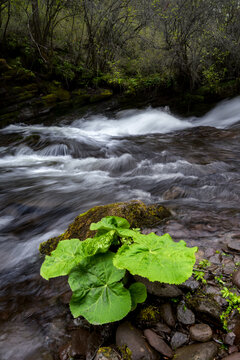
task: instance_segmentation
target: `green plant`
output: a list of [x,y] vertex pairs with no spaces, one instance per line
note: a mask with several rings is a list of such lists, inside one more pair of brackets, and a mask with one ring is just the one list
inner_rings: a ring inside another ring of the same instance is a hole
[[223,288],[221,291],[222,296],[225,298],[228,303],[228,307],[227,308],[220,316],[220,318],[223,324],[223,328],[227,331],[228,331],[228,319],[230,315],[234,309],[237,309],[240,314],[240,296],[230,291],[227,287],[223,287]]
[[[127,219],[113,216],[107,216],[97,223],[92,223],[90,229],[96,231],[96,235],[83,241],[75,239],[61,241],[51,255],[46,257],[41,268],[41,276],[46,279],[59,276],[69,275],[68,282],[73,293],[70,303],[70,309],[74,317],[83,316],[92,324],[101,324],[119,320],[126,316],[130,310],[134,310],[138,304],[145,301],[147,294],[145,286],[138,282],[126,287],[124,278],[127,270],[132,274],[146,277],[151,281],[157,281],[172,284],[180,284],[191,276],[197,248],[187,248],[184,241],[175,243],[168,234],[159,237],[153,233],[146,235],[141,234],[138,229],[131,229]],[[117,249],[116,253],[112,251]]]

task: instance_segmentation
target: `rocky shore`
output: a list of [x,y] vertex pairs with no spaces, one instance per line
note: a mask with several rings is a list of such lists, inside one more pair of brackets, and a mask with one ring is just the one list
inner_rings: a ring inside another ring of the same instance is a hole
[[[92,325],[82,318],[73,319],[68,311],[64,323],[67,341],[61,341],[59,347],[59,359],[64,360],[76,359],[97,360],[118,359],[147,360],[164,359],[191,360],[240,360],[240,317],[238,308],[240,308],[240,251],[239,238],[235,237],[224,249],[204,248],[199,247],[193,276],[184,283],[178,286],[152,282],[136,276],[136,281],[142,281],[146,286],[148,293],[147,301],[139,306],[122,321],[101,326]],[[149,208],[141,202],[132,202],[129,210],[125,203],[117,204],[105,207],[97,207],[76,218],[65,233],[58,238],[52,239],[41,247],[41,251],[48,249],[52,241],[55,247],[56,240],[61,240],[70,234],[78,235],[78,231],[82,231],[86,215],[92,223],[92,215],[96,219],[100,214],[104,216],[109,212],[113,215],[116,210],[120,217],[119,208],[131,215],[131,221],[140,220],[141,216],[152,214],[157,225],[156,214],[159,222],[170,216],[166,209],[158,207],[157,215],[153,210],[153,205]],[[61,292],[58,302],[67,307],[71,296],[71,291],[65,287],[65,292]],[[158,235],[162,235],[157,227],[149,228],[149,216],[146,224],[143,228],[142,233],[154,232]]]

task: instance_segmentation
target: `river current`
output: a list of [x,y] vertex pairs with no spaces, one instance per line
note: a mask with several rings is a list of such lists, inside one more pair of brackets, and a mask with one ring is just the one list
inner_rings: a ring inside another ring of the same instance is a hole
[[60,280],[45,281],[39,277],[40,260],[37,248],[41,242],[64,231],[75,216],[94,206],[140,198],[146,203],[161,203],[170,209],[173,216],[157,229],[161,233],[168,232],[175,240],[184,239],[191,246],[222,248],[232,239],[240,239],[239,219],[240,213],[240,97],[223,102],[201,118],[184,118],[171,114],[168,108],[152,108],[127,110],[115,112],[87,113],[83,116],[67,117],[58,119],[50,124],[15,124],[0,130],[0,322],[0,359],[29,360],[50,360],[60,345],[68,340],[65,318],[70,315],[59,299],[67,290]]

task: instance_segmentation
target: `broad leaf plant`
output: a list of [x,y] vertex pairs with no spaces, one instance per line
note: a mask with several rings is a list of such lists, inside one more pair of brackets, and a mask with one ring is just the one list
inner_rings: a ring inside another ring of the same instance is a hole
[[50,256],[46,256],[40,271],[42,277],[47,280],[54,277],[68,275],[69,285],[73,293],[70,303],[71,312],[74,317],[84,316],[91,324],[103,324],[120,320],[126,316],[130,311],[135,309],[138,303],[145,302],[147,295],[146,287],[140,282],[136,282],[127,287],[126,282],[126,270],[133,275],[139,275],[153,281],[171,284],[181,284],[191,276],[195,262],[195,253],[198,247],[188,248],[184,241],[174,242],[168,233],[160,237],[153,233],[146,235],[141,234],[139,229],[131,229],[127,219],[115,216],[107,216],[97,223],[92,223],[89,229],[97,231],[96,235],[83,241],[73,239],[60,241],[57,247]]

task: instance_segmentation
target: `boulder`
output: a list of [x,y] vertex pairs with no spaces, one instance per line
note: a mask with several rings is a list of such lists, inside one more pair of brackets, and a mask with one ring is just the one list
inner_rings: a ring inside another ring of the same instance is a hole
[[52,238],[40,245],[39,252],[45,255],[49,255],[56,247],[59,241],[66,239],[77,238],[84,241],[86,238],[94,236],[95,232],[90,230],[90,225],[99,221],[106,216],[117,216],[122,217],[128,220],[132,228],[142,227],[149,227],[157,225],[164,219],[171,215],[167,209],[158,204],[146,205],[141,201],[133,200],[134,201],[117,203],[101,206],[97,206],[78,216],[75,219],[69,226],[65,233],[57,237]]

